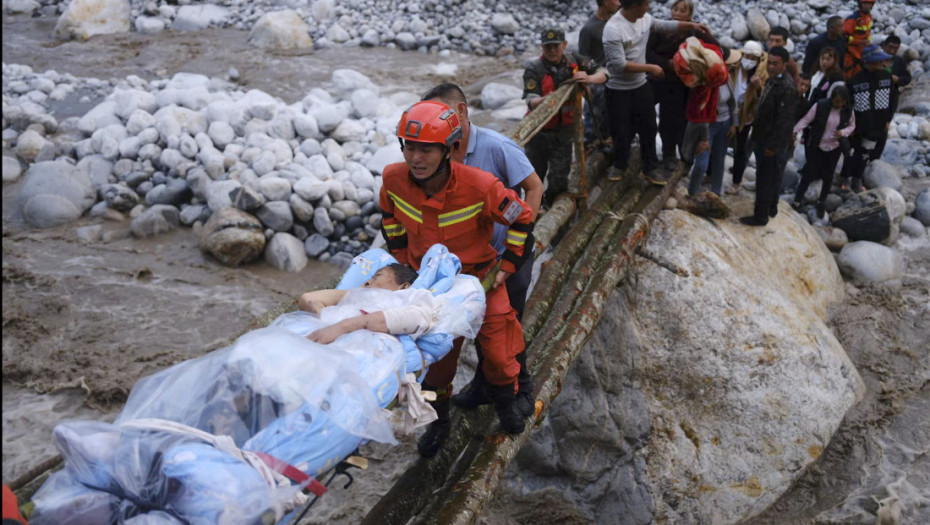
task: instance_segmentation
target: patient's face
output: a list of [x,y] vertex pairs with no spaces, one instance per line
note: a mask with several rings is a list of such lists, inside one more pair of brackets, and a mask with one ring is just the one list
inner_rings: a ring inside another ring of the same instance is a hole
[[373,277],[364,283],[362,287],[371,288],[377,288],[395,291],[402,289],[404,286],[398,284],[396,279],[392,270],[385,268],[383,268],[376,272]]

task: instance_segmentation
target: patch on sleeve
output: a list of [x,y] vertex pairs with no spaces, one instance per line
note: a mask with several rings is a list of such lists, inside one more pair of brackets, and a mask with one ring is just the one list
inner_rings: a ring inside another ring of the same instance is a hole
[[[522,205],[517,201],[512,201],[503,213],[503,218],[509,223],[513,223],[522,213],[524,209]],[[502,207],[504,204],[502,202]]]
[[525,88],[527,91],[531,91],[536,89],[537,85],[537,81],[533,78],[530,78],[525,80]]
[[510,203],[510,199],[507,197],[505,197],[498,207],[499,212],[503,212],[508,204]]

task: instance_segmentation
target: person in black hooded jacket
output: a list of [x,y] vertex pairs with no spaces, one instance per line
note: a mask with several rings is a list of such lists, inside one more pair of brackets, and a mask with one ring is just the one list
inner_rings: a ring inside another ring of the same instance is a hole
[[765,226],[770,218],[776,216],[778,200],[782,180],[782,174],[778,167],[778,159],[792,144],[792,129],[798,97],[794,82],[785,71],[791,55],[782,47],[775,47],[769,51],[767,65],[769,77],[762,92],[754,121],[752,140],[755,145],[755,152],[757,168],[757,182],[753,216],[741,217],[740,222],[752,226]]

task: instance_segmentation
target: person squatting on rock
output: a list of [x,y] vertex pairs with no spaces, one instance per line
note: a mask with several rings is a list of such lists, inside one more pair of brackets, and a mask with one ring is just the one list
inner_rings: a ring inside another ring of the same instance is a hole
[[[533,211],[514,191],[506,188],[493,174],[452,161],[453,152],[462,139],[462,128],[455,110],[438,101],[421,101],[410,107],[401,117],[397,130],[405,161],[387,166],[383,172],[379,201],[383,213],[382,228],[388,248],[398,261],[418,269],[422,258],[430,246],[440,242],[461,259],[463,273],[482,278],[493,268],[498,253],[492,245],[495,222],[508,226],[504,254],[492,288],[487,292],[485,317],[476,341],[476,350],[482,354],[482,370],[488,382],[487,394],[493,401],[503,430],[509,433],[520,433],[525,429],[525,414],[520,412],[516,400],[520,367],[516,357],[525,347],[521,326],[509,301],[504,281],[522,265],[532,243]],[[439,418],[432,423],[420,440],[420,453],[425,456],[435,454],[450,431],[449,408],[453,381],[459,353],[454,349],[431,367],[423,383],[423,389],[437,391],[436,411]],[[423,444],[432,446],[425,450]]]
[[844,57],[843,67],[845,71],[846,79],[850,79],[863,69],[862,57],[866,46],[870,44],[871,37],[872,19],[871,11],[875,0],[859,0],[857,9],[844,20],[843,31],[846,38],[846,53]]
[[754,125],[751,138],[754,144],[757,167],[757,183],[753,215],[740,218],[741,223],[752,226],[762,226],[767,224],[769,219],[777,214],[777,207],[782,178],[778,166],[778,159],[792,144],[792,129],[798,96],[794,85],[786,73],[786,69],[789,55],[785,47],[776,47],[769,51],[767,59],[767,69],[769,77],[762,92],[754,120]]
[[[459,86],[451,83],[444,83],[434,87],[424,94],[421,100],[434,100],[447,105],[455,110],[462,128],[463,134],[459,147],[452,153],[452,160],[494,174],[507,188],[523,190],[525,200],[532,210],[534,221],[538,214],[543,191],[543,184],[521,147],[512,140],[494,131],[472,124],[469,119],[467,99]],[[534,258],[533,245],[525,247],[529,252],[515,273],[507,278],[505,282],[510,303],[521,321],[531,277]],[[480,352],[474,377],[468,389],[452,397],[452,404],[466,408],[474,408],[492,401],[487,395],[487,381],[482,369],[483,365]],[[534,386],[526,366],[526,351],[516,355],[520,368],[517,399],[521,413],[528,414],[533,410],[532,393]],[[494,237],[492,243],[500,258],[504,253],[508,227],[495,222]],[[434,447],[425,444],[422,449],[429,450]]]
[[809,40],[805,49],[805,54],[802,66],[801,71],[809,74],[813,77],[824,49],[833,49],[835,53],[837,67],[841,72],[846,51],[846,38],[843,32],[843,27],[844,23],[842,17],[834,15],[828,18],[826,25],[826,32],[816,36]]
[[610,78],[607,84],[607,101],[614,146],[614,161],[608,173],[608,180],[621,180],[627,168],[634,134],[639,136],[643,172],[653,184],[666,185],[668,175],[660,169],[656,149],[656,136],[657,130],[654,94],[646,78],[664,78],[664,71],[660,66],[646,63],[646,48],[649,36],[652,32],[695,31],[702,35],[710,35],[710,30],[704,25],[691,22],[654,20],[649,13],[651,0],[621,0],[621,11],[609,20],[604,29],[603,42]]
[[818,218],[823,218],[825,202],[831,188],[834,174],[841,152],[849,149],[849,139],[856,127],[855,115],[852,109],[849,91],[842,81],[833,85],[827,97],[818,101],[794,127],[793,134],[796,138],[800,132],[804,130],[807,141],[806,162],[802,172],[802,178],[795,194],[793,206],[798,209],[803,203],[804,195],[812,181],[819,179],[823,182],[816,208]]
[[854,151],[849,164],[849,170],[843,173],[852,178],[852,188],[854,192],[862,191],[862,177],[867,164],[878,157],[876,153],[878,143],[886,140],[889,126],[894,114],[892,101],[893,95],[893,82],[892,75],[886,68],[887,63],[892,57],[875,44],[866,47],[863,51],[862,60],[865,68],[848,80],[848,84],[854,104],[856,127],[852,142]]
[[729,81],[736,99],[737,109],[737,114],[734,122],[735,130],[731,131],[734,137],[734,161],[732,169],[732,186],[726,190],[727,195],[739,193],[741,181],[751,153],[750,138],[753,122],[762,90],[768,78],[767,63],[768,55],[764,52],[760,43],[755,41],[747,41],[742,50],[742,56],[738,66],[730,66],[729,71]]
[[[659,118],[658,131],[662,144],[662,165],[665,170],[672,171],[677,167],[677,155],[680,151],[687,123],[685,113],[685,109],[688,97],[688,89],[675,73],[672,60],[679,47],[689,35],[678,33],[653,32],[648,37],[646,51],[646,59],[648,63],[660,66],[664,73],[664,78],[650,78],[649,83],[659,107]],[[694,5],[692,0],[677,0],[671,7],[670,16],[672,20],[690,22],[694,14]]]
[[[527,104],[529,113],[541,104],[545,98],[566,82],[572,81],[587,84],[601,84],[607,81],[607,71],[587,57],[565,52],[567,45],[563,30],[554,27],[543,30],[541,34],[542,56],[527,62],[524,74],[523,98]],[[550,208],[556,196],[567,191],[569,173],[571,168],[574,125],[575,121],[574,104],[565,103],[559,113],[547,122],[542,130],[534,136],[526,146],[526,154],[542,180],[548,183],[543,199],[543,205]]]
[[[585,24],[580,31],[578,41],[579,54],[588,57],[596,64],[604,67],[606,63],[602,40],[603,30],[607,22],[620,8],[620,0],[597,0],[597,10]],[[610,138],[609,119],[606,101],[605,88],[604,84],[588,84],[590,96],[585,102],[583,112],[584,144],[591,144],[597,141],[605,141]]]

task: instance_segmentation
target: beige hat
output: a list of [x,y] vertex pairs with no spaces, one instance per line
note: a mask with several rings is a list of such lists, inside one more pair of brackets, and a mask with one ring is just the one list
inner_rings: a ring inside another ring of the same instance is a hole
[[750,40],[745,43],[742,50],[742,54],[746,54],[753,55],[758,57],[762,56],[764,52],[762,46],[759,42]]
[[739,63],[742,57],[742,51],[738,50],[730,50],[730,51],[725,61],[726,65],[733,65]]

